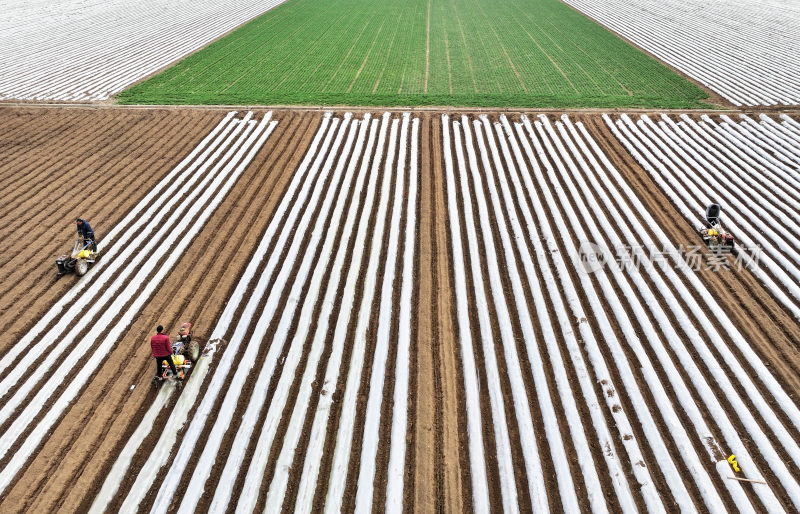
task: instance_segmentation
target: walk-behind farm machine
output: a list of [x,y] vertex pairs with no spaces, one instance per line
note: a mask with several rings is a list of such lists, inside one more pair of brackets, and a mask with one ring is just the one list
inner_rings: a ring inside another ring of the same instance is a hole
[[154,384],[166,380],[184,380],[192,368],[200,357],[201,351],[200,345],[198,341],[192,339],[192,323],[186,322],[180,326],[176,339],[172,344],[173,353],[171,358],[179,376],[174,376],[165,359],[162,368],[164,370],[162,376],[154,379]]
[[100,253],[96,249],[95,243],[90,240],[77,240],[71,253],[60,256],[56,261],[58,269],[58,276],[73,272],[80,276],[85,275],[89,269],[100,257]]
[[700,234],[704,242],[712,251],[723,250],[732,250],[735,243],[735,238],[723,229],[720,221],[721,207],[717,204],[711,204],[707,207],[706,214],[706,226],[699,229]]

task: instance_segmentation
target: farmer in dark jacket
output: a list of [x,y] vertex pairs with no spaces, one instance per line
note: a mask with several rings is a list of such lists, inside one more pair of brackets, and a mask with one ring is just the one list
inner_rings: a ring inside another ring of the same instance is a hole
[[150,342],[153,356],[156,362],[157,370],[156,378],[161,379],[163,374],[162,361],[166,360],[174,376],[178,376],[176,369],[172,360],[172,349],[171,342],[168,335],[163,334],[163,326],[160,325],[156,328],[157,334],[152,336]]
[[84,239],[84,241],[88,240],[92,242],[92,248],[96,253],[97,248],[94,231],[93,230],[89,223],[81,218],[77,218],[76,220],[78,236]]

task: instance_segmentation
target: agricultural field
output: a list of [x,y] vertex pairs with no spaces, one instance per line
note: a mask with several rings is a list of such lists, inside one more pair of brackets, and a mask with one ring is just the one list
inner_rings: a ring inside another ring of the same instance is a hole
[[[262,230],[268,200],[252,201],[270,193],[283,177],[264,171],[292,156],[294,129],[302,128],[302,116],[285,116],[291,138],[266,114],[159,111],[116,113],[112,116],[93,110],[3,110],[3,178],[17,185],[20,202],[7,202],[2,216],[39,243],[3,266],[3,275],[16,279],[4,281],[2,389],[4,415],[2,433],[2,510],[54,511],[56,501],[67,511],[79,510],[70,494],[81,500],[100,470],[86,458],[108,453],[114,442],[136,419],[137,410],[124,407],[127,402],[151,401],[149,383],[136,377],[153,375],[153,363],[143,335],[151,331],[153,322],[179,323],[185,315],[195,319],[215,319],[229,292],[224,277],[247,260],[252,249],[250,233]],[[54,259],[74,234],[74,218],[78,213],[93,221],[104,257],[84,278],[54,276]],[[32,483],[55,487],[59,495],[39,494]],[[262,150],[265,142],[281,136],[283,144]],[[16,366],[16,360],[32,364],[28,368]]]
[[[635,169],[609,140],[609,131],[590,120],[576,123],[565,115],[555,120],[542,115],[534,119],[444,118],[442,129],[455,288],[456,313],[465,389],[473,503],[479,512],[501,503],[504,511],[605,511],[610,496],[622,512],[676,510],[781,512],[798,508],[798,477],[793,464],[798,456],[797,380],[789,365],[776,372],[776,360],[759,354],[775,350],[756,341],[775,337],[788,358],[797,363],[797,323],[789,323],[791,337],[776,321],[787,321],[780,307],[768,302],[771,315],[751,301],[719,303],[719,286],[737,290],[739,278],[730,273],[720,277],[691,265],[677,247],[694,243],[697,238],[653,195],[647,176],[629,176]],[[604,266],[588,266],[581,248],[585,245],[614,251]],[[759,487],[735,481],[726,457],[733,453]],[[659,257],[637,263],[632,259],[637,249],[657,249]],[[764,331],[759,337],[748,323],[758,319]],[[483,452],[493,455],[490,461],[475,457]],[[736,310],[751,309],[750,317]],[[523,444],[536,439],[537,446]]]
[[[378,512],[637,513],[641,512],[768,513],[800,512],[800,113],[800,8],[789,0],[602,0],[411,0],[400,2],[281,0],[143,0],[11,0],[0,11],[0,299],[0,513]],[[197,350],[180,378],[156,374],[149,339],[161,324],[174,341],[182,323],[191,321]],[[101,256],[84,274],[56,275],[56,259],[75,243],[76,216],[92,222]],[[704,243],[707,205],[720,204],[723,236],[736,241],[718,251]]]
[[129,0],[11,0],[3,3],[0,19],[0,100],[89,102],[107,100],[115,94],[225,34],[245,22],[279,4],[282,0],[222,2],[217,0],[186,1],[160,0],[135,1]]
[[[800,117],[780,106],[800,104],[797,60],[800,11],[786,0],[751,2],[530,0],[291,1],[223,2],[37,1],[7,5],[0,23],[0,101],[117,102],[136,106],[0,106],[0,248],[7,256],[0,270],[0,512],[477,512],[800,512]],[[149,338],[159,323],[172,335],[188,320],[203,351],[184,380],[155,381]],[[77,215],[92,220],[102,257],[85,275],[56,278],[55,257],[71,246]],[[700,235],[706,205],[721,204],[723,226],[737,241],[728,253],[712,253]],[[329,112],[305,107],[243,110],[141,104],[361,105]],[[513,107],[616,108],[610,112],[510,112]],[[451,106],[446,110],[374,111],[370,106]],[[731,105],[770,106],[762,113],[712,110]],[[503,107],[486,115],[465,108]]]
[[701,0],[671,0],[667,2],[656,0],[564,0],[570,5],[719,94],[737,106],[800,105],[800,25],[800,4],[792,0],[719,0],[712,2]]
[[621,142],[650,174],[689,223],[701,225],[703,220],[697,216],[705,205],[716,202],[725,207],[726,229],[731,230],[740,241],[739,256],[743,261],[757,263],[753,272],[771,293],[796,319],[800,319],[800,228],[800,123],[783,113],[777,120],[763,114],[756,119],[741,113],[739,122],[724,114],[716,120],[706,114],[695,118],[685,113],[676,119],[663,114],[658,116],[643,115],[635,122],[625,114],[614,120],[609,116],[603,117]]
[[233,104],[256,105],[297,104],[346,105],[427,105],[573,107],[643,107],[692,108],[702,106],[709,93],[557,0],[491,2],[484,0],[414,0],[407,2],[372,2],[365,0],[334,0],[322,3],[311,0],[293,0],[270,11],[163,72],[119,94],[118,101],[128,104]]
[[[645,511],[782,512],[800,509],[800,348],[793,270],[780,276],[768,258],[782,266],[797,247],[775,241],[774,215],[793,219],[791,177],[797,178],[797,116],[632,118],[622,115],[473,115],[422,113],[185,110],[0,108],[0,175],[10,188],[0,216],[35,241],[0,267],[6,277],[0,343],[0,512],[380,511],[637,512]],[[690,262],[686,248],[701,245],[696,217],[708,199],[723,201],[725,221],[745,248],[747,237],[769,240],[779,251],[764,250],[759,269],[730,260],[717,270],[706,253],[700,265]],[[183,385],[153,386],[148,337],[159,322],[171,333],[186,320],[193,321],[205,352]],[[71,236],[78,212],[94,222],[104,257],[85,277],[55,277],[53,257]],[[676,181],[693,181],[709,195],[683,198]],[[714,185],[687,173],[686,164],[720,176]],[[740,175],[713,167],[738,164]],[[744,205],[740,188],[757,199]],[[735,454],[739,472],[726,460]]]

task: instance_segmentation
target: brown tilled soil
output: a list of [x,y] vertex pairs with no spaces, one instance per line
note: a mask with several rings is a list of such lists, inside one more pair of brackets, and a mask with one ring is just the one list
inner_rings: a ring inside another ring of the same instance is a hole
[[[54,259],[72,245],[76,215],[90,219],[100,239],[223,118],[225,110],[178,109],[0,108],[0,114],[0,251],[9,257],[0,264],[0,352],[7,351],[76,282],[74,275],[56,279]],[[15,481],[0,497],[0,512],[86,512],[121,449],[157,394],[150,382],[153,365],[147,340],[154,326],[162,323],[171,335],[182,321],[195,321],[195,337],[207,340],[322,120],[319,112],[283,110],[273,114],[279,125],[220,206],[113,348]],[[419,168],[414,273],[404,507],[407,512],[471,512],[472,493],[461,347],[459,342],[441,120],[438,113],[420,112]],[[749,272],[700,273],[703,282],[796,403],[800,403],[800,327]],[[572,443],[547,352],[528,356],[518,320],[511,320],[538,441],[521,441],[512,401],[505,404],[520,510],[532,509],[521,447],[537,444],[553,511],[559,511],[559,488],[528,361],[542,359],[582,510],[589,511],[589,499]],[[584,124],[674,244],[700,244],[700,239],[596,115],[582,114],[570,117]],[[344,507],[353,508],[372,359],[366,357],[362,375]],[[479,388],[490,499],[496,509],[502,502],[488,388]],[[258,505],[262,509],[306,363],[305,356],[298,366],[286,409],[273,443]],[[583,399],[577,401],[608,506],[615,511],[613,488]],[[481,385],[487,381],[470,265],[465,261],[474,352]],[[381,428],[375,488],[375,509],[384,505],[390,426]],[[319,477],[330,475],[342,393],[337,392],[331,410]],[[338,384],[328,384],[328,390],[343,388],[353,350],[372,354],[378,336],[370,329],[364,341],[346,340]],[[641,428],[633,426],[649,468],[667,508],[675,504]],[[512,397],[495,309],[489,301],[492,330],[504,397]],[[149,454],[140,450],[109,509],[118,509]],[[390,414],[397,351],[390,347],[383,396],[383,416]],[[299,451],[289,478],[285,510],[295,503],[304,455]],[[226,461],[218,458],[198,509],[207,510]],[[334,331],[329,328],[313,391],[320,391]],[[489,227],[502,268],[506,261],[498,233],[500,220],[491,211]],[[704,511],[701,497],[681,459],[675,459],[696,505]],[[507,273],[502,271],[503,294],[514,315],[518,308]],[[271,283],[268,288],[286,287],[276,311],[282,311],[299,267],[299,258],[287,285]],[[767,398],[769,393],[732,343],[731,349]],[[281,374],[287,344],[267,391],[268,406]],[[487,293],[491,290],[487,275],[486,249],[481,241],[479,263]],[[228,452],[241,419],[235,418],[219,451]],[[189,489],[185,479],[169,509],[175,513],[182,495],[203,493]],[[635,328],[642,337],[656,325],[653,320],[637,320]],[[556,345],[565,362],[569,362],[565,338],[558,329]],[[618,387],[620,405],[628,412],[635,410],[623,387]],[[467,242],[461,190],[455,195],[461,215],[462,242]],[[255,370],[264,362],[269,347],[265,345],[252,357]],[[298,447],[307,445],[313,419],[306,419]],[[327,484],[319,482],[314,507],[323,506]],[[247,384],[237,408],[245,410],[254,385]],[[700,407],[718,441],[724,440],[710,414]],[[711,462],[703,462],[721,492],[725,490]],[[520,204],[502,207],[505,218],[520,215]],[[475,187],[489,194],[485,177],[481,186],[469,179],[476,214]],[[691,312],[692,324],[702,324],[712,313]],[[535,318],[533,293],[524,286],[530,317]],[[196,450],[183,477],[190,477],[200,455]],[[356,286],[356,305],[365,292],[363,275]],[[754,459],[762,470],[769,467],[751,444]],[[527,196],[519,201],[547,203],[540,188],[538,201]],[[263,409],[253,437],[258,437],[267,409]],[[573,369],[568,365],[573,391],[579,390]],[[657,417],[658,430],[668,435],[667,423]],[[636,356],[629,351],[630,366],[639,373]],[[267,339],[277,331],[277,318],[268,327]],[[314,393],[307,411],[313,415],[318,395]],[[157,489],[152,486],[144,501],[148,507]],[[397,333],[398,313],[393,312],[392,337]],[[378,202],[367,215],[374,226]],[[346,204],[366,201],[349,193]],[[366,269],[367,251],[362,262],[345,264]],[[310,234],[304,234],[300,255],[309,244]],[[634,491],[636,506],[646,508],[641,496]],[[166,421],[167,411],[153,431],[157,434]],[[745,489],[757,507],[761,504],[751,489]],[[778,492],[784,506],[791,506],[786,493]],[[399,282],[395,281],[394,304],[398,304]],[[296,320],[289,329],[288,341],[297,330]],[[386,263],[387,229],[381,263]],[[335,317],[342,306],[339,298],[332,311]],[[11,420],[0,420],[0,430],[6,430]],[[493,164],[484,174],[500,175]],[[636,484],[630,469],[625,470],[630,484]],[[355,319],[350,319],[349,336],[355,332]],[[629,300],[621,302],[633,319]],[[320,215],[318,205],[311,214],[312,222]],[[702,443],[697,441],[696,452],[704,456]],[[530,253],[539,242],[527,240]],[[354,241],[348,242],[347,255],[352,255]],[[242,469],[248,467],[253,441]],[[613,419],[606,413],[607,424],[614,430]],[[324,271],[323,291],[331,272]],[[597,334],[601,334],[594,320],[588,320]],[[665,370],[655,367],[666,384]],[[623,342],[619,325],[612,327]],[[394,275],[402,273],[399,258]],[[143,446],[156,443],[152,435]],[[377,320],[377,304],[370,315]],[[245,484],[241,473],[236,487]],[[566,256],[564,241],[557,242]],[[719,400],[730,409],[722,393]],[[677,405],[675,392],[667,391]]]
[[[163,324],[171,334],[184,319],[196,322],[195,336],[205,341],[223,307],[240,272],[244,269],[302,152],[295,151],[303,130],[313,135],[319,116],[285,113],[272,136],[198,237],[193,240],[189,248],[56,427],[52,435],[2,499],[2,509],[48,511],[61,507],[67,511],[86,509],[121,445],[156,395],[150,384],[153,365],[147,340],[154,324]],[[20,234],[37,242],[26,246],[27,260],[2,263],[2,275],[17,273],[28,278],[10,287],[16,301],[3,302],[3,348],[8,348],[76,281],[73,275],[56,280],[54,259],[73,238],[74,218],[79,214],[91,221],[100,240],[106,227],[113,226],[159,179],[167,173],[221,120],[225,111],[133,111],[126,113],[95,111],[2,109],[2,127],[8,128],[0,146],[11,148],[3,152],[0,173],[5,177],[21,177],[27,168],[41,171],[29,196],[17,209],[2,208],[2,217],[12,222],[5,225],[3,241]],[[37,145],[25,142],[45,132],[51,130]],[[65,149],[76,154],[66,161]]]
[[90,110],[1,109],[0,125],[3,129],[0,144],[0,190],[4,199],[0,215],[0,248],[6,257],[1,266],[3,279],[0,290],[0,352],[5,351],[46,311],[47,307],[68,290],[75,277],[56,278],[54,258],[69,251],[75,238],[75,217],[80,216],[90,221],[99,240],[187,153],[203,138],[220,117],[217,113],[193,111],[147,111],[119,113]]
[[460,392],[461,384],[459,354],[454,325],[454,310],[449,265],[448,229],[445,214],[446,206],[443,190],[444,181],[440,125],[436,116],[424,118],[421,129],[420,156],[421,171],[419,214],[419,300],[417,307],[416,374],[411,376],[416,383],[415,431],[411,434],[413,442],[414,473],[410,474],[405,503],[407,509],[417,512],[456,512],[468,509],[470,504],[469,480],[464,480],[469,466],[465,451],[467,446],[464,419],[463,396]]

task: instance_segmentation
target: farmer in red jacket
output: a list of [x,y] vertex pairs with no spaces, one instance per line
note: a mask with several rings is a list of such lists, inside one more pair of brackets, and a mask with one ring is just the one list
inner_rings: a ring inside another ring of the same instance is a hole
[[150,341],[153,357],[155,358],[157,369],[156,379],[162,379],[163,373],[162,364],[163,360],[166,360],[172,372],[174,377],[178,376],[176,369],[172,360],[172,349],[171,342],[168,335],[163,334],[163,326],[160,325],[156,328],[157,334],[152,336]]

